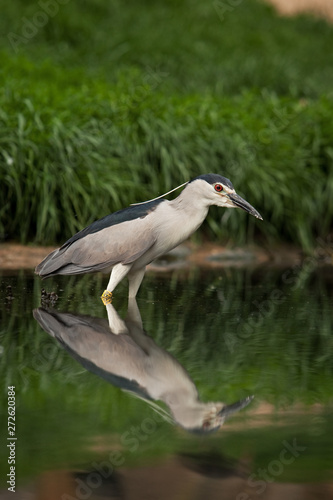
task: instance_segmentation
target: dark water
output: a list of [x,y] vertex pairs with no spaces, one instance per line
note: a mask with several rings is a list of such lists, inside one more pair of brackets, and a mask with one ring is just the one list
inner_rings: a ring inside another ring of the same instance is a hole
[[[2,388],[1,401],[0,498],[13,498],[8,490],[9,456],[7,421],[7,386],[15,386],[16,410],[15,446],[16,498],[47,499],[166,499],[333,498],[333,439],[332,435],[333,373],[332,297],[333,293],[333,271],[331,267],[317,268],[311,264],[291,269],[188,269],[166,274],[147,274],[138,295],[137,304],[127,304],[126,284],[118,286],[112,306],[106,310],[99,297],[106,279],[99,276],[56,278],[43,282],[28,272],[4,272],[1,276],[0,374]],[[41,287],[59,296],[55,303],[50,296],[44,297],[41,310]],[[245,408],[246,396],[255,397]],[[230,406],[239,401],[243,409]]]

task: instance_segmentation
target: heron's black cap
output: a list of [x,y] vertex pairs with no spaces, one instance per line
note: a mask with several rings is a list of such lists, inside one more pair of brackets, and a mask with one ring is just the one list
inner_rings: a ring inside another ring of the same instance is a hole
[[206,174],[203,174],[198,176],[194,178],[190,181],[188,182],[192,182],[196,180],[201,179],[207,182],[212,185],[216,183],[220,183],[226,186],[231,189],[234,189],[234,187],[230,180],[218,174],[210,173]]

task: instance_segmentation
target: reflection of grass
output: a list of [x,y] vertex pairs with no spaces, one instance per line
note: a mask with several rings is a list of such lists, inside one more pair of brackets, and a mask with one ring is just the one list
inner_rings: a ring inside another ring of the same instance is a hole
[[[323,22],[309,19],[280,19],[266,6],[254,1],[241,3],[222,23],[212,3],[201,0],[190,4],[174,3],[129,2],[126,6],[89,1],[61,6],[57,15],[14,55],[5,36],[0,43],[1,82],[0,113],[0,237],[47,242],[64,239],[93,220],[132,202],[150,198],[202,172],[215,171],[229,176],[239,191],[264,215],[265,223],[260,224],[236,210],[222,225],[217,220],[221,213],[210,218],[206,230],[223,238],[231,236],[239,242],[252,239],[255,230],[269,237],[291,240],[308,248],[315,243],[315,236],[327,234],[332,216],[332,97],[331,93],[332,59],[333,29]],[[20,0],[20,17],[9,1],[3,8],[0,23],[2,33],[22,33],[22,18],[32,19],[38,7],[36,3]]]
[[[229,403],[249,394],[256,394],[255,402],[268,401],[280,408],[287,408],[296,402],[328,404],[332,399],[332,321],[330,311],[330,292],[316,275],[311,276],[311,286],[293,290],[281,283],[279,275],[267,272],[263,278],[257,273],[233,270],[210,273],[192,272],[185,281],[177,279],[177,273],[170,279],[155,279],[148,273],[138,299],[146,332],[180,361],[194,379],[203,400],[223,400]],[[0,328],[0,342],[4,350],[0,363],[0,377],[6,385],[16,385],[20,443],[19,456],[22,478],[46,467],[57,466],[65,462],[80,465],[92,456],[88,451],[98,436],[114,434],[118,446],[119,437],[151,415],[151,410],[141,401],[133,399],[94,375],[87,372],[41,329],[32,318],[31,309],[39,305],[41,281],[23,273],[18,281],[11,279],[15,297],[10,314],[1,303],[1,317],[5,319]],[[100,276],[88,276],[77,279],[56,279],[43,283],[49,291],[55,289],[60,296],[56,309],[105,317],[105,311],[98,297],[101,287]],[[141,444],[136,454],[129,453],[128,464],[142,456],[150,457],[183,448],[183,438],[179,441],[179,432],[164,423],[156,432],[156,436]],[[287,300],[267,315],[250,336],[244,337],[241,329],[255,311],[254,300],[261,301],[275,289],[281,290]],[[121,286],[113,303],[121,313],[125,314],[126,288]],[[3,389],[1,407],[5,409],[6,393]],[[236,339],[232,353],[229,349],[232,335]],[[193,438],[184,438],[190,449]],[[230,449],[238,449],[230,437]],[[251,442],[251,434],[246,433],[245,441]],[[5,414],[0,428],[6,428]],[[47,446],[48,452],[46,459],[43,453]],[[265,460],[264,454],[257,463]],[[322,431],[317,418],[318,430]]]

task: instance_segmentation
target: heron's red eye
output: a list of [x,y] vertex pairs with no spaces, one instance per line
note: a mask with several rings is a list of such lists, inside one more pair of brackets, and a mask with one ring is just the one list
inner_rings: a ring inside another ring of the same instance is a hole
[[221,184],[217,184],[215,185],[215,189],[217,192],[221,192],[223,190],[223,186]]

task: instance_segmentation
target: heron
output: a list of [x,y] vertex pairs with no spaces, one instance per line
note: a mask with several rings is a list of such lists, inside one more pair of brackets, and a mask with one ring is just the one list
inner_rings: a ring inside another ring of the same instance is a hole
[[[108,320],[89,316],[58,312],[51,309],[39,308],[33,311],[34,317],[43,329],[58,341],[69,354],[88,370],[114,385],[146,402],[166,420],[191,432],[206,433],[218,430],[227,419],[244,408],[252,401],[254,396],[248,396],[232,404],[221,402],[202,402],[195,384],[186,369],[170,354],[158,345],[144,330],[140,313],[135,297],[128,300],[128,307],[125,319],[121,318],[111,303],[106,304]],[[164,410],[156,401],[164,402],[169,411]]]
[[[101,297],[104,304],[111,303],[115,287],[127,276],[129,283],[128,295],[130,299],[136,296],[144,276],[147,265],[155,259],[168,252],[184,241],[198,229],[206,218],[210,206],[227,207],[231,208],[239,207],[258,219],[263,219],[255,208],[237,194],[230,180],[218,174],[210,173],[200,175],[189,181],[158,197],[145,202],[133,204],[126,208],[110,214],[94,222],[71,237],[59,248],[50,253],[36,268],[35,272],[43,278],[58,275],[75,275],[102,271],[111,273],[107,287]],[[175,199],[168,200],[163,197],[182,187],[185,187]]]

